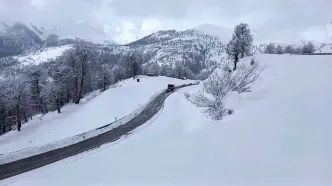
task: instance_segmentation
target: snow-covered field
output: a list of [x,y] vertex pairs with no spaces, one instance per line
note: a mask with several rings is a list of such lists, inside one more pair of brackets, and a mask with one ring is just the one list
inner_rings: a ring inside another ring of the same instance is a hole
[[[36,117],[32,120],[22,126],[22,132],[12,131],[4,135],[0,136],[0,153],[3,156],[10,154],[20,153],[30,148],[36,148],[49,146],[49,143],[55,142],[55,146],[59,145],[57,141],[83,133],[115,121],[123,117],[128,115],[139,108],[143,106],[157,93],[166,88],[168,83],[174,83],[176,86],[194,81],[188,80],[182,80],[160,76],[158,77],[151,77],[139,76],[140,81],[138,84],[135,79],[127,79],[117,84],[115,88],[111,88],[93,99],[90,98],[98,94],[97,92],[87,95],[80,105],[71,104],[64,107],[61,114],[57,114],[57,112],[51,112],[42,117]],[[68,139],[64,141],[68,144]]]
[[[14,186],[76,185],[85,186],[96,185],[100,186],[113,185],[129,186],[170,185],[180,185],[275,186],[332,186],[332,127],[331,123],[332,119],[332,56],[263,55],[255,56],[266,68],[250,93],[242,94],[230,93],[225,100],[226,107],[235,109],[235,114],[226,117],[221,121],[214,121],[206,117],[185,98],[184,93],[197,91],[199,86],[185,88],[171,95],[166,101],[164,109],[150,122],[142,126],[142,130],[138,131],[128,138],[102,147],[8,179],[0,181],[0,184]],[[103,112],[104,108],[94,108],[90,112],[91,117],[98,112]],[[105,102],[106,96],[101,95],[88,104],[91,104],[99,98]],[[91,121],[99,121],[96,117]]]
[[21,63],[21,64],[26,65],[33,64],[37,65],[43,62],[47,62],[50,59],[54,59],[59,56],[61,56],[64,51],[71,48],[73,46],[69,45],[63,45],[65,46],[47,48],[30,54],[28,55],[24,55],[16,57]]

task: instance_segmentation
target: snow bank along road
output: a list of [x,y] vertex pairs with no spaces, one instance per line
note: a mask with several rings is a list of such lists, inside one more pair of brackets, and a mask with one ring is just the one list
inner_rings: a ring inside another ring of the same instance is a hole
[[[57,149],[40,154],[8,163],[0,165],[0,180],[20,174],[60,160],[80,153],[92,149],[97,148],[103,144],[107,143],[112,142],[127,134],[131,131],[143,124],[153,117],[160,109],[163,105],[164,101],[171,93],[164,91],[157,96],[149,103],[145,109],[134,118],[128,122],[100,135],[96,136],[72,145],[62,148]],[[181,88],[192,85],[194,84],[180,85],[176,88]]]

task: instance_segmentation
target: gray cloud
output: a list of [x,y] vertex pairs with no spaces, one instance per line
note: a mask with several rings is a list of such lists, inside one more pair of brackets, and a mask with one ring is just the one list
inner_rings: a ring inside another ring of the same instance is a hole
[[[135,39],[141,37],[159,29],[181,29],[190,28],[206,22],[229,28],[233,28],[236,23],[243,22],[247,22],[258,35],[267,40],[273,40],[274,34],[281,38],[283,34],[287,35],[288,30],[294,35],[300,35],[305,32],[308,36],[309,30],[315,30],[311,33],[323,32],[326,24],[332,21],[331,0],[259,0],[145,0],[55,0],[0,0],[0,19],[7,21],[19,20],[45,26],[59,28],[63,34],[67,33],[82,32],[79,36],[85,34],[76,23],[78,21],[84,21],[84,26],[85,30],[90,30],[86,34],[90,34],[95,31],[103,36],[123,42]],[[315,34],[309,34],[312,38]]]
[[109,6],[109,7],[113,9],[116,14],[120,16],[143,17],[151,17],[155,16],[160,17],[185,18],[187,13],[188,8],[189,8],[186,2],[187,1],[162,0],[164,1],[148,0],[113,0],[115,1],[110,1]]

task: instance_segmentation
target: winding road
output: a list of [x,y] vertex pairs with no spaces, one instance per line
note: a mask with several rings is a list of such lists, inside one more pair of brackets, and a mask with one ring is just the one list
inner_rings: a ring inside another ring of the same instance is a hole
[[[169,93],[164,91],[158,95],[148,104],[144,110],[131,120],[124,124],[111,130],[94,137],[85,140],[66,147],[53,150],[26,158],[0,165],[0,180],[2,180],[22,173],[44,166],[66,158],[73,156],[88,150],[97,148],[104,144],[112,142],[117,140],[123,136],[129,133],[138,127],[142,125],[150,119],[160,110],[163,105],[165,100],[172,92]],[[177,86],[176,89],[194,85],[194,84],[185,85]],[[100,129],[108,126],[112,124],[109,124],[99,128]]]

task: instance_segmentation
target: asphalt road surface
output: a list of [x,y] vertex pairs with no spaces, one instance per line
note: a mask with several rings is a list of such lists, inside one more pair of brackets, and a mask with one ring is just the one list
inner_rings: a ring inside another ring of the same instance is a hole
[[[35,169],[78,154],[88,150],[100,147],[101,145],[115,141],[143,124],[153,117],[160,109],[163,105],[165,100],[172,92],[169,93],[165,91],[161,93],[152,100],[145,109],[134,118],[128,122],[120,126],[109,131],[94,137],[85,140],[75,144],[62,148],[57,149],[12,162],[0,165],[0,180],[1,180],[23,173]],[[192,84],[187,85],[182,85],[175,88],[177,89],[182,88],[187,86],[191,86]],[[112,124],[109,124],[99,128],[107,127]]]

